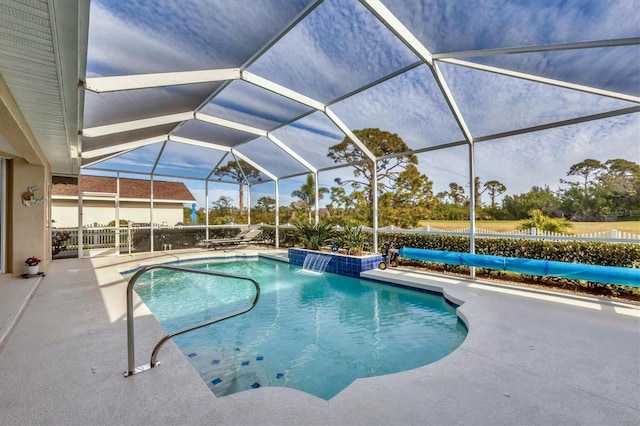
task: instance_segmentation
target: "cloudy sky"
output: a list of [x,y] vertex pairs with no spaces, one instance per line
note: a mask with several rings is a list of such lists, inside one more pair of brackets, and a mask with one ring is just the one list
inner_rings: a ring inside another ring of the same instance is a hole
[[[372,127],[398,134],[412,149],[421,150],[419,167],[434,183],[435,192],[445,190],[451,181],[469,187],[469,148],[431,149],[464,139],[431,70],[357,0],[325,0],[246,70],[325,104],[352,130]],[[240,67],[310,4],[310,0],[106,1],[92,1],[87,73],[89,77]],[[437,65],[473,138],[477,138],[637,106],[640,95],[640,45],[470,57],[467,61],[635,96],[636,102],[538,83],[442,62]],[[383,3],[432,54],[475,50],[640,37],[640,0],[509,1],[395,0]],[[323,113],[239,79],[231,83],[212,100],[208,96],[221,84],[147,89],[87,97],[84,121],[99,124],[193,109],[204,102],[203,113],[269,131],[320,170],[335,165],[326,155],[328,147],[341,141],[345,134]],[[640,114],[634,113],[476,143],[475,148],[475,171],[482,181],[499,180],[507,186],[509,195],[528,191],[534,185],[557,188],[571,166],[589,157],[602,161],[620,157],[640,164]],[[163,151],[160,142],[98,164],[94,167],[148,173],[161,152],[155,173],[204,179],[224,157],[224,152],[169,141]],[[280,178],[303,172],[305,168],[266,139],[194,120],[179,128],[174,134],[228,146],[243,141],[237,149]],[[304,176],[280,181],[281,204],[291,203],[290,193],[304,182]],[[226,195],[237,201],[237,188],[212,183],[210,200]],[[348,177],[351,171],[334,169],[320,174],[322,186],[331,186],[336,176]],[[252,202],[263,196],[273,196],[273,183],[256,185]],[[200,206],[204,205],[204,183],[187,180]],[[404,68],[408,70],[363,91],[357,91]],[[147,105],[142,114],[133,108]],[[85,148],[94,142],[85,139]]]

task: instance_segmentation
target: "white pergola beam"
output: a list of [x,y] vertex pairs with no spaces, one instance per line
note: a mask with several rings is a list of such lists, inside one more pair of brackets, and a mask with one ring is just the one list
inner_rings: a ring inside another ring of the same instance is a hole
[[193,119],[193,112],[189,111],[190,112],[185,112],[150,118],[118,123],[90,128],[83,128],[82,135],[86,137],[96,137],[128,131],[158,126],[166,124],[179,122]]
[[231,69],[208,70],[177,72],[144,74],[104,77],[87,78],[84,86],[88,90],[98,93],[119,91],[136,89],[160,87],[180,85],[213,82],[231,80],[235,80],[240,78],[240,68],[229,68]]
[[227,146],[221,145],[199,140],[188,138],[178,136],[170,135],[168,139],[170,142],[174,142],[197,146],[212,149],[228,152],[230,152],[231,148]]
[[102,156],[123,151],[127,151],[152,144],[157,143],[163,142],[167,140],[168,135],[161,135],[163,136],[154,137],[115,145],[91,150],[87,150],[83,151],[82,156],[84,158],[93,158]]
[[361,0],[361,3],[368,9],[402,41],[423,61],[430,65],[433,63],[433,57],[431,53],[411,32],[408,28],[406,28],[394,14],[385,6],[381,0]]
[[361,149],[364,153],[371,161],[375,161],[376,157],[339,118],[328,106],[325,110],[325,114],[357,147]]
[[631,102],[640,103],[640,97],[625,94],[572,83],[529,74],[486,65],[485,65],[454,59],[445,59],[440,62],[442,62],[488,72],[526,80],[568,89],[575,90],[587,93],[594,94]]
[[267,136],[268,139],[280,148],[310,171],[317,174],[317,169],[308,162],[302,157],[286,145],[279,139],[270,132]]
[[195,114],[195,119],[224,127],[242,131],[248,133],[260,136],[267,137],[267,131],[265,130],[250,126],[224,119],[212,116],[199,112]]
[[241,79],[250,83],[300,103],[321,111],[325,108],[324,104],[318,101],[285,87],[264,78],[258,76],[247,71],[242,71],[241,75]]
[[232,148],[231,152],[233,155],[241,159],[273,180],[276,181],[278,180],[277,176],[274,175],[264,168],[249,158],[238,151],[233,149]]

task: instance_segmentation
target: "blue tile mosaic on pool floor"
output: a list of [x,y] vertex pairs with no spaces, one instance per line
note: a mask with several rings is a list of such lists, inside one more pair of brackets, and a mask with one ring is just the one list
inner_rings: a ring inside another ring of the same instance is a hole
[[210,382],[214,385],[216,385],[222,382],[222,379],[218,378],[216,378]]
[[250,362],[248,361],[242,361],[241,365],[244,366],[248,366]]
[[193,352],[194,353],[189,353],[188,356],[190,358],[196,357],[197,355],[197,353]]

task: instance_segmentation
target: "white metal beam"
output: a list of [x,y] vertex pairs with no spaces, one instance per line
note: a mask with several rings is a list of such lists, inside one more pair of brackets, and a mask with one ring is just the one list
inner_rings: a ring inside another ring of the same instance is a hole
[[231,148],[227,146],[221,145],[199,140],[188,138],[178,136],[170,135],[168,139],[169,141],[208,148],[227,152],[231,152]]
[[88,90],[98,93],[148,88],[211,82],[231,80],[235,80],[240,78],[240,72],[239,68],[231,68],[229,69],[205,70],[194,71],[159,73],[130,75],[103,77],[87,78],[84,86]]
[[625,94],[572,83],[529,74],[486,65],[479,64],[455,59],[445,59],[440,62],[442,62],[488,72],[507,76],[564,88],[613,98],[633,102],[640,103],[640,97]]
[[247,71],[242,71],[241,75],[241,79],[250,83],[270,91],[318,110],[322,111],[326,107],[323,103],[301,94],[264,78],[251,73]]
[[93,158],[118,152],[131,150],[137,148],[148,145],[165,141],[168,137],[168,135],[163,135],[161,136],[155,137],[119,144],[106,147],[83,151],[82,156],[84,158]]
[[270,178],[275,181],[279,179],[263,167],[258,164],[241,153],[239,151],[232,149],[231,152],[233,155],[241,159]]
[[433,54],[434,60],[445,59],[459,59],[477,57],[512,54],[531,53],[583,49],[626,46],[640,44],[640,37],[632,37],[628,38],[590,41],[551,44],[489,49]]
[[505,138],[517,135],[531,133],[538,131],[567,126],[592,121],[614,117],[634,113],[640,113],[640,106],[635,106],[627,108],[584,116],[535,126],[508,131],[490,135],[481,136],[474,139],[475,142],[479,142]]
[[246,125],[232,121],[216,117],[199,112],[195,114],[195,119],[217,125],[261,136],[266,137],[267,135],[267,131],[262,129]]
[[433,63],[433,58],[431,52],[413,35],[409,29],[405,27],[395,15],[385,6],[381,0],[361,0],[361,3],[366,7],[404,43],[422,60],[430,65]]
[[444,78],[439,68],[438,64],[434,62],[430,68],[439,87],[457,123],[465,138],[469,143],[473,144],[473,137],[466,123]]
[[357,147],[361,149],[364,153],[371,161],[375,161],[376,157],[355,135],[339,118],[329,107],[325,108],[325,113],[330,120],[354,143]]
[[193,119],[193,112],[189,111],[190,112],[185,112],[150,118],[118,123],[90,128],[83,129],[82,134],[87,137],[95,137],[118,133],[128,131],[152,127],[172,123]]
[[286,145],[279,139],[271,133],[268,133],[267,138],[293,158],[305,167],[311,172],[316,173],[317,169],[308,162],[302,157]]

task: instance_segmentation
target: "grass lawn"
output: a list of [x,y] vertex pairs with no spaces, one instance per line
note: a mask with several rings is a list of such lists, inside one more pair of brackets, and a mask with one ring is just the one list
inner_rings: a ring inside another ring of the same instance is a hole
[[[624,232],[640,234],[640,220],[638,221],[604,222],[571,222],[573,226],[569,231],[573,234],[597,233],[606,231],[609,232],[614,229],[620,232]],[[518,230],[520,221],[499,220],[489,221],[478,221],[476,223],[476,228],[499,232],[505,232]],[[418,226],[432,226],[430,227],[446,230],[457,230],[469,227],[469,222],[462,220],[458,221],[454,220],[425,220],[420,222]]]

